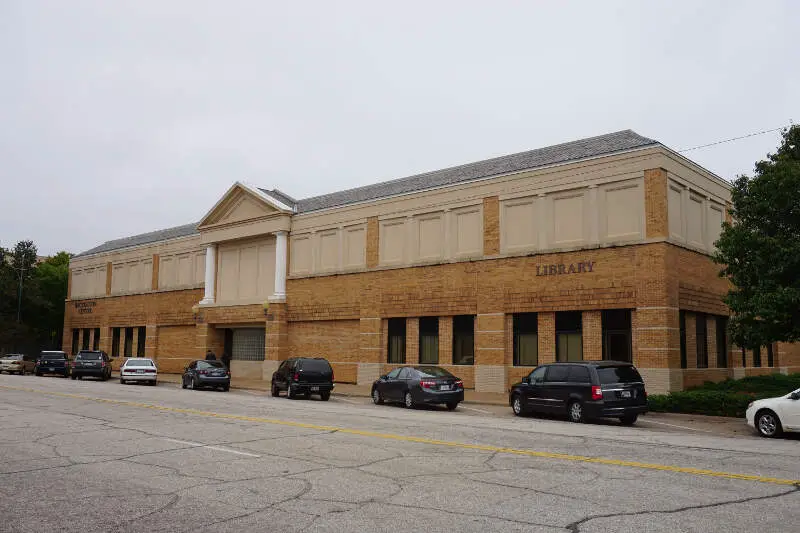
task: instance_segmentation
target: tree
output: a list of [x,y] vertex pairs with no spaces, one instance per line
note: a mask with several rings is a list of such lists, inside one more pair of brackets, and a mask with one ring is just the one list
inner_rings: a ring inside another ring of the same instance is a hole
[[723,266],[720,275],[729,279],[733,286],[724,300],[732,312],[729,328],[731,340],[741,347],[753,348],[779,341],[792,342],[800,340],[800,126],[794,125],[782,131],[782,142],[775,153],[755,164],[755,177],[739,176],[733,183],[731,215],[734,223],[724,223],[714,260]]

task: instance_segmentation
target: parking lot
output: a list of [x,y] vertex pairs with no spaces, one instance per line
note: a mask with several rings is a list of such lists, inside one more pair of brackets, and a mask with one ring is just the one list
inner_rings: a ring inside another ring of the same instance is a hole
[[502,406],[461,405],[455,413],[437,409],[413,410],[370,404],[368,399],[335,396],[329,401],[276,399],[255,391],[188,391],[168,382],[152,387],[105,382],[0,375],[0,490],[3,531],[395,531],[399,529],[438,531],[795,531],[800,515],[800,450],[797,439],[765,440],[745,435],[734,438],[650,415],[632,428],[611,424],[573,424],[559,420],[514,417]]

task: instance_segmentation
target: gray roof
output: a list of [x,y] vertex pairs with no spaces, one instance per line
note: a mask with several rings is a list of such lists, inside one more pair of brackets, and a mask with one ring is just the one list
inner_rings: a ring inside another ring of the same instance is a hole
[[[659,144],[657,141],[641,136],[630,130],[617,132],[510,155],[504,156],[366,186],[299,200],[295,200],[285,193],[276,189],[260,189],[286,204],[296,208],[298,213],[304,213],[441,187],[488,178],[495,176],[616,153]],[[181,237],[197,234],[197,223],[175,227],[111,241],[76,255],[76,257],[106,252]]]

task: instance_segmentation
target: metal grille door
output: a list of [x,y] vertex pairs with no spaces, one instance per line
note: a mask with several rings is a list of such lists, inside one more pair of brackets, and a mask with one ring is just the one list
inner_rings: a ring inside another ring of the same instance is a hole
[[249,361],[263,361],[265,358],[265,328],[248,328],[246,329],[233,329],[232,338],[232,360]]

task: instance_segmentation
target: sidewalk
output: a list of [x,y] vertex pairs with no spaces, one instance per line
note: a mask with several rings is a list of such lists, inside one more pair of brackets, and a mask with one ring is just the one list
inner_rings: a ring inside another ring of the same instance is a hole
[[[477,392],[473,390],[466,390],[464,403],[471,404],[498,405],[508,406],[508,400],[506,394],[494,393]],[[370,397],[371,391],[371,387],[352,384],[337,383],[332,394],[335,396],[354,397],[362,397],[366,398]],[[232,388],[255,391],[270,392],[270,383],[264,380],[248,379],[232,377],[231,384]],[[181,383],[181,374],[165,374],[163,373],[158,376],[159,381],[171,383]],[[118,377],[118,373],[114,373],[114,377]]]

